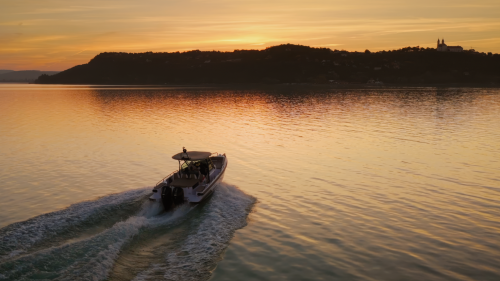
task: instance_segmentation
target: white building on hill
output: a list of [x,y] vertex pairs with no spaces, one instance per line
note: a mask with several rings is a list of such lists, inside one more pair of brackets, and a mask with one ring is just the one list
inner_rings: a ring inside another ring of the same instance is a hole
[[463,48],[460,46],[447,46],[442,38],[442,44],[438,38],[437,45],[437,51],[442,52],[463,52]]

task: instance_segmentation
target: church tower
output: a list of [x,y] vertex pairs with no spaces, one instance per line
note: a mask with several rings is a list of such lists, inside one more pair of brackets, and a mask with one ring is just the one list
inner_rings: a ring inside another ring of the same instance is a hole
[[444,37],[440,43],[440,41],[439,37],[437,43],[437,49],[435,49],[439,52],[463,52],[463,48],[460,46],[447,46],[445,43]]
[[441,52],[445,52],[448,51],[448,48],[446,44],[445,43],[444,39],[441,39],[441,44],[439,39],[438,38],[437,51]]

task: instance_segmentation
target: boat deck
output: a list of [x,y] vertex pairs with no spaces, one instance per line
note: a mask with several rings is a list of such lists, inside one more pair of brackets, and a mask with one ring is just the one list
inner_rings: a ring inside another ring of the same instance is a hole
[[[210,174],[210,179],[213,180],[221,173],[221,169],[219,169],[215,168],[217,169],[213,169]],[[193,191],[198,192],[203,192],[205,188],[209,186],[211,184],[206,184],[208,185],[201,185],[194,189],[196,190]]]

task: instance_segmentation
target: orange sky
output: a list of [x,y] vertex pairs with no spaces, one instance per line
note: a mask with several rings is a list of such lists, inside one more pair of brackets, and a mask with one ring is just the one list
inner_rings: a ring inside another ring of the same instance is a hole
[[62,70],[87,62],[98,53],[108,51],[138,52],[149,51],[159,52],[197,49],[207,50],[259,49],[278,44],[289,43],[353,51],[393,49],[408,46],[434,47],[438,37],[444,37],[448,45],[460,45],[467,49],[472,47],[478,51],[500,53],[500,0],[444,0],[440,1],[422,0],[417,1],[397,0],[372,1],[368,0],[310,0],[306,1],[288,0],[214,0],[210,1],[196,0],[85,0],[0,0],[0,69],[21,70],[25,69]]

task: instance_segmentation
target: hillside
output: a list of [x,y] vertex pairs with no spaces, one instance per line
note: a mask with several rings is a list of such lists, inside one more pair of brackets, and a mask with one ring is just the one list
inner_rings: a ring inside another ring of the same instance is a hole
[[13,72],[13,70],[0,70],[0,75],[6,73]]
[[43,74],[49,75],[53,75],[59,73],[58,71],[47,71],[29,70],[25,70],[23,71],[9,71],[5,73],[0,73],[0,82],[30,82],[34,81],[40,76]]
[[87,64],[79,65],[52,76],[42,75],[35,83],[88,84],[185,84],[218,83],[336,83],[342,84],[361,83],[376,80],[392,84],[432,84],[436,83],[483,84],[500,83],[500,56],[474,52],[452,53],[439,52],[430,48],[409,47],[391,51],[371,52],[351,52],[287,44],[260,50],[236,50],[232,52],[206,51],[197,51],[162,53],[100,53]]

